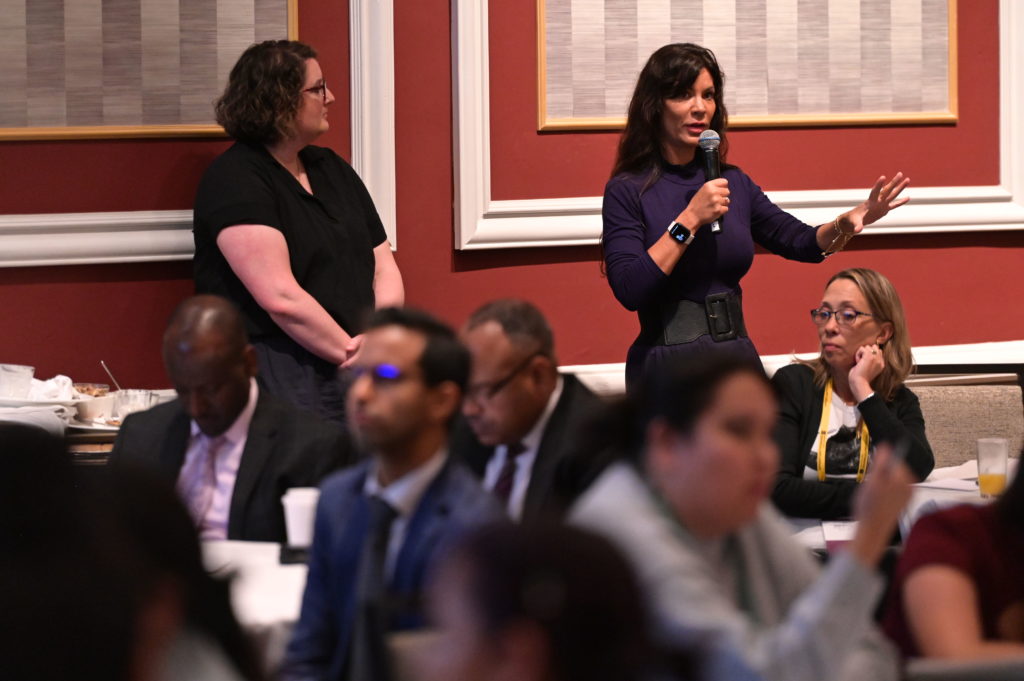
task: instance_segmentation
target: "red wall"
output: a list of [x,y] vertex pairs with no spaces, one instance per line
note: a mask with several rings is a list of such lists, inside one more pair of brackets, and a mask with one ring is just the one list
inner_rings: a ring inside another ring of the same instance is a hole
[[[563,363],[620,362],[636,330],[635,318],[617,305],[601,275],[597,247],[458,252],[453,249],[450,0],[395,3],[399,259],[410,303],[430,309],[456,324],[482,301],[511,294],[535,300],[552,318]],[[907,306],[915,345],[1024,339],[1024,316],[1004,313],[1004,303],[1024,296],[1020,272],[1024,231],[959,235],[865,236],[822,266],[801,265],[760,253],[744,283],[748,325],[763,354],[814,349],[814,332],[806,318],[829,274],[840,268],[857,264],[882,270],[895,281]],[[995,144],[967,146],[967,138],[991,137],[998,128],[998,58],[996,2],[988,0],[960,8],[960,124],[947,126],[755,131],[732,132],[732,161],[741,165],[767,190],[865,187],[876,174],[902,168],[920,185],[995,184],[999,178]],[[165,386],[158,350],[163,321],[177,300],[191,292],[189,263],[0,269],[0,361],[33,363],[45,377],[61,371],[79,380],[100,380],[98,359],[105,359],[127,384]],[[0,158],[5,170],[0,213],[189,208],[200,171],[226,144],[218,140],[0,143]],[[491,2],[493,197],[502,199],[599,194],[613,158],[614,133],[536,133],[535,20],[532,3]],[[317,47],[337,101],[324,143],[348,155],[347,6],[339,0],[307,0],[300,4],[300,36]]]

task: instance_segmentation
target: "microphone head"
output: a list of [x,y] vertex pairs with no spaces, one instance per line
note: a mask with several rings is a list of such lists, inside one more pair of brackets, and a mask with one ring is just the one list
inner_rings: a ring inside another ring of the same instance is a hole
[[713,130],[709,129],[701,132],[699,139],[699,145],[701,149],[706,151],[718,149],[721,141],[719,134]]

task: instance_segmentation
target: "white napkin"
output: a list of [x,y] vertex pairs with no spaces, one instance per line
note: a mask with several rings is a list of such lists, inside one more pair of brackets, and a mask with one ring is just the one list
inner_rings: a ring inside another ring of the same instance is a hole
[[0,408],[0,421],[13,422],[37,426],[55,435],[63,436],[66,425],[74,413],[74,409],[58,405],[50,406],[34,406],[14,408]]
[[63,375],[58,375],[50,379],[44,381],[37,379],[33,379],[31,388],[28,397],[31,400],[71,400],[75,399],[75,393],[72,380],[68,377]]
[[971,459],[960,465],[934,469],[927,479],[927,481],[932,482],[949,479],[962,479],[977,478],[978,472],[976,459]]

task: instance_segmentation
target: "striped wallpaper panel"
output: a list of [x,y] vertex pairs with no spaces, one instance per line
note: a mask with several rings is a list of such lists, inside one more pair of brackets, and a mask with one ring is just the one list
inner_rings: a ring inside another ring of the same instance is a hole
[[242,51],[254,41],[288,36],[288,0],[1,0],[0,27],[0,128],[166,125],[207,125],[213,123],[213,102],[222,91],[228,73]]
[[573,127],[572,122],[621,124],[639,71],[652,51],[669,42],[695,42],[713,50],[726,75],[726,101],[731,117],[789,117],[806,122],[817,118],[879,115],[883,119],[925,113],[948,115],[955,110],[955,96],[950,96],[956,73],[950,69],[950,55],[955,53],[955,35],[951,35],[951,15],[955,17],[955,0],[538,0],[543,57],[541,65],[541,127]]

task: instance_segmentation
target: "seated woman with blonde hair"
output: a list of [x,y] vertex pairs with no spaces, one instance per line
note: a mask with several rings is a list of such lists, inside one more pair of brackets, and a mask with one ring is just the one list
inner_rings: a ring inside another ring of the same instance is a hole
[[886,632],[908,656],[978,659],[1004,657],[1024,657],[1024,580],[1021,575],[1024,564],[1024,476],[1018,473],[1004,495],[992,504],[981,506],[970,504],[942,510],[923,517],[914,526],[897,566],[883,624]]
[[792,364],[778,370],[771,379],[779,398],[780,418],[774,435],[781,452],[781,463],[771,499],[786,516],[831,519],[850,516],[853,493],[866,474],[877,442],[906,443],[906,463],[919,482],[929,475],[935,462],[925,434],[925,424],[917,396],[903,384],[913,365],[904,309],[892,283],[879,272],[861,267],[839,271],[828,281],[820,303],[811,312],[822,350],[815,360]]

